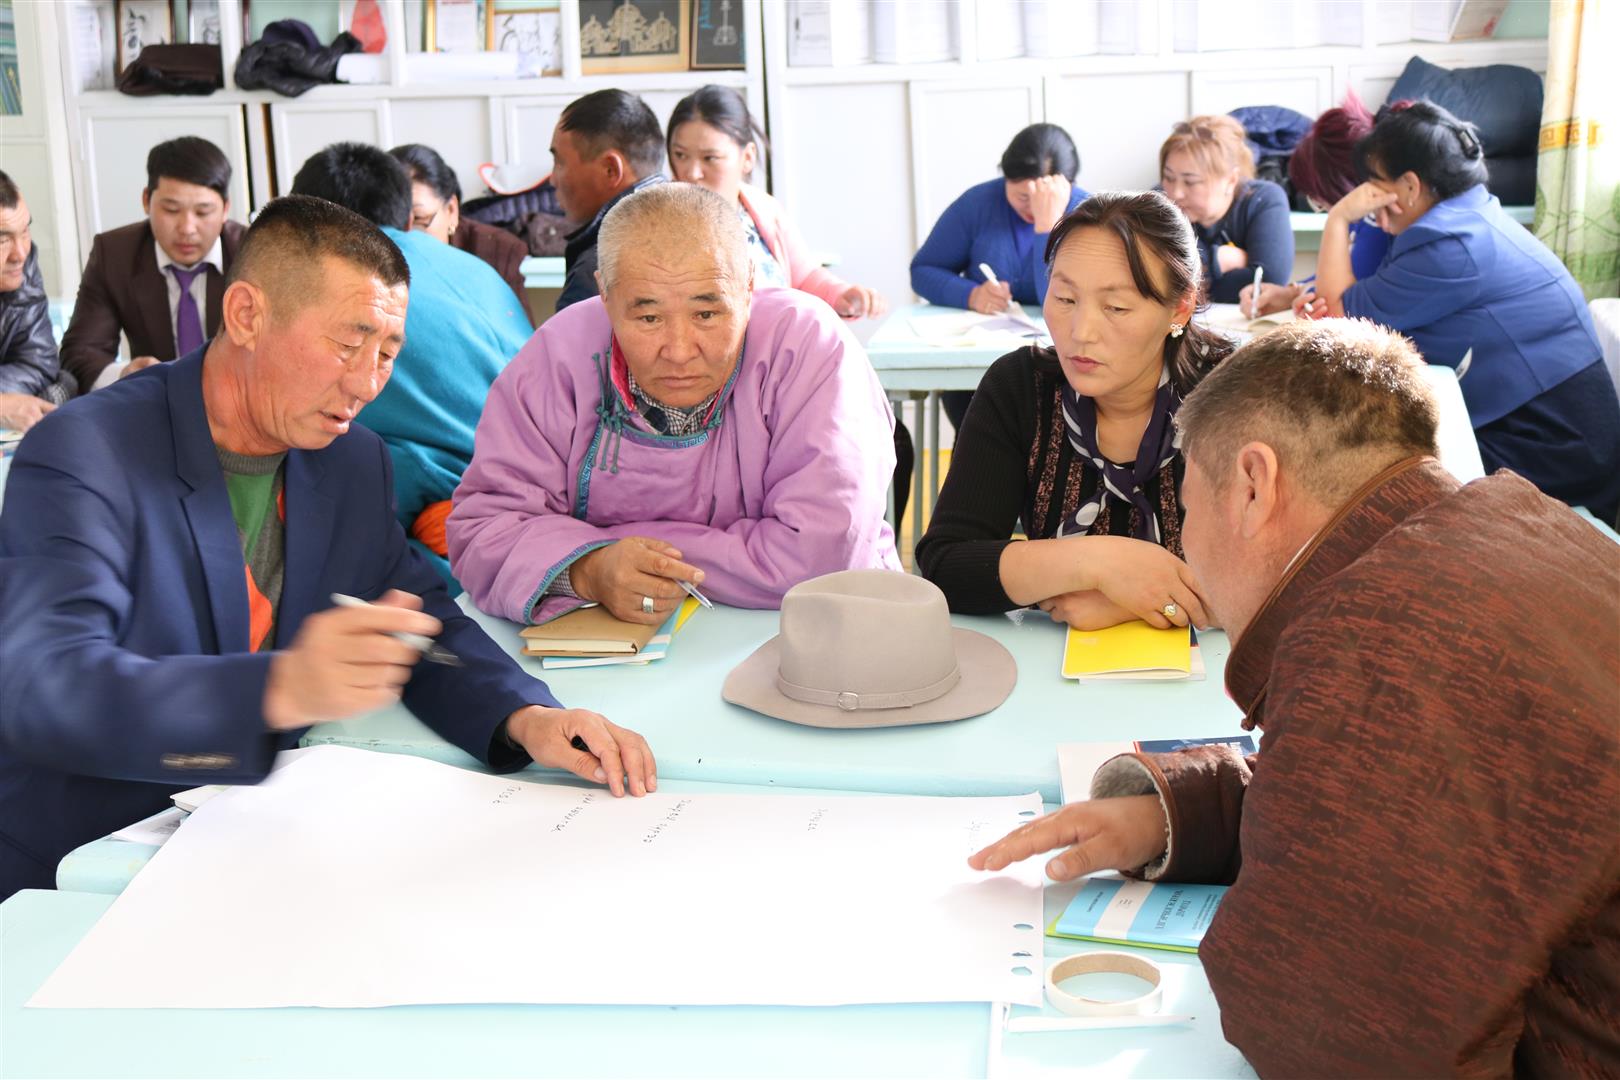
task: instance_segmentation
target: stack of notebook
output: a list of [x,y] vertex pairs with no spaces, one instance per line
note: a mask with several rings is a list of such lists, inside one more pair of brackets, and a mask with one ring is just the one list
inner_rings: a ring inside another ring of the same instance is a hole
[[1205,675],[1204,664],[1191,627],[1159,630],[1139,620],[1095,631],[1068,630],[1062,665],[1062,676],[1082,682],[1101,681],[1152,681],[1202,679]]
[[631,623],[618,619],[597,604],[582,607],[541,625],[524,627],[521,631],[524,655],[541,657],[543,666],[548,669],[649,663],[665,656],[674,633],[698,607],[697,600],[688,598],[660,625]]

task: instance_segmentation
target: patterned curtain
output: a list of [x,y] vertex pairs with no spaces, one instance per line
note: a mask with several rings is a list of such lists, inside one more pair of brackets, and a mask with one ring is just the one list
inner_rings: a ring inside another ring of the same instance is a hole
[[1620,295],[1620,130],[1620,80],[1614,46],[1620,39],[1620,14],[1616,0],[1553,0],[1550,15],[1548,68],[1539,145],[1534,233],[1564,262],[1589,299]]

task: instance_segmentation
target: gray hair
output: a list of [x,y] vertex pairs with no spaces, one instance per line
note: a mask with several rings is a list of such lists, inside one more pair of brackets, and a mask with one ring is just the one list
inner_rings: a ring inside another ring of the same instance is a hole
[[672,182],[653,185],[624,198],[607,213],[600,226],[597,243],[598,264],[604,284],[612,285],[622,251],[646,247],[651,236],[662,234],[680,237],[691,244],[701,245],[723,256],[740,280],[747,281],[750,262],[737,205],[703,187],[690,183]]

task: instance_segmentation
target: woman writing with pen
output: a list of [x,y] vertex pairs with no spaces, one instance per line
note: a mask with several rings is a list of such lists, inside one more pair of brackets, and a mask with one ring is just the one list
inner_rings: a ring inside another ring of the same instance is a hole
[[1254,161],[1241,125],[1230,116],[1200,116],[1177,124],[1161,148],[1159,159],[1162,190],[1192,223],[1211,302],[1236,303],[1244,286],[1253,284],[1256,267],[1264,267],[1264,277],[1274,282],[1290,282],[1293,270],[1294,242],[1286,195],[1279,185],[1254,178]]
[[[1046,290],[1045,244],[1056,223],[1088,196],[1075,184],[1080,168],[1079,154],[1068,132],[1056,125],[1038,122],[1023,129],[1009,143],[1000,160],[1001,177],[973,185],[945,209],[910,264],[912,289],[931,304],[995,315],[1013,304],[1042,304]],[[943,405],[954,427],[960,430],[972,391],[944,392]]]
[[[1296,300],[1296,309],[1309,316],[1364,317],[1410,336],[1429,363],[1455,366],[1487,472],[1509,467],[1553,496],[1612,522],[1620,506],[1620,407],[1584,296],[1564,265],[1487,192],[1484,152],[1475,128],[1428,101],[1393,106],[1357,148],[1360,169],[1368,179],[1334,204],[1323,232],[1315,291]],[[1355,277],[1349,227],[1369,215],[1395,239],[1380,266],[1370,277]]]
[[[1357,171],[1356,146],[1374,127],[1374,118],[1353,91],[1348,93],[1342,105],[1323,112],[1296,146],[1289,160],[1289,177],[1296,191],[1305,196],[1317,213],[1325,213],[1362,181]],[[1370,277],[1379,267],[1393,239],[1369,219],[1349,223],[1351,268],[1355,279]],[[1243,309],[1263,315],[1286,310],[1315,278],[1296,284],[1276,279],[1262,284],[1256,305],[1251,286],[1245,286],[1238,299]]]

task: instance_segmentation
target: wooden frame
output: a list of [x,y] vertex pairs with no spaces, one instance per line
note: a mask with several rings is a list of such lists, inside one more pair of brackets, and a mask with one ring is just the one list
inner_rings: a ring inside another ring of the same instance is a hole
[[[486,0],[488,7],[485,14],[485,50],[490,51],[514,51],[525,57],[536,51],[523,48],[523,44],[531,43],[533,34],[538,33],[542,38],[551,37],[551,42],[547,42],[554,50],[554,63],[546,63],[522,74],[543,75],[560,75],[562,71],[562,12],[559,0]],[[514,17],[523,21],[522,27],[510,21]],[[538,52],[543,56],[545,51],[543,46]],[[504,47],[516,44],[514,48]]]
[[[746,68],[747,32],[745,21],[745,7],[741,0],[693,0],[691,56],[690,70],[738,70]],[[708,15],[709,27],[703,24]]]
[[[175,39],[173,9],[170,0],[115,0],[116,63],[115,73],[120,75],[146,45],[172,43]],[[153,22],[159,26],[155,33],[151,29]]]
[[[581,72],[586,75],[688,71],[691,40],[691,0],[579,0]],[[619,50],[610,54],[604,50],[615,44]]]

